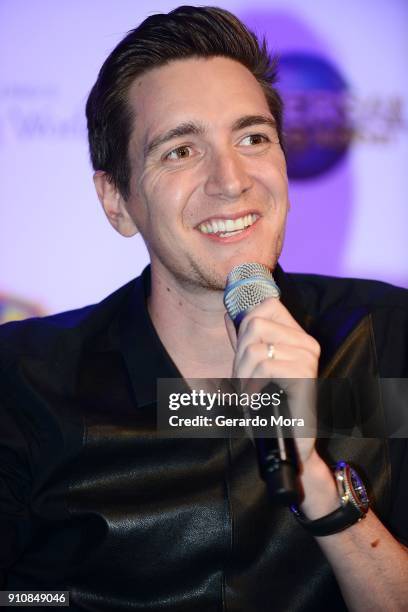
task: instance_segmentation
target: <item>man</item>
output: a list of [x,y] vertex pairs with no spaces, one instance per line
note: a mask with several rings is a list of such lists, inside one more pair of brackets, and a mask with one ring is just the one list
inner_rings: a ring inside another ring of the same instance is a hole
[[[150,252],[151,266],[137,279],[94,307],[2,328],[1,520],[3,588],[9,590],[70,590],[73,610],[265,611],[270,610],[403,610],[408,601],[406,549],[369,509],[365,519],[334,531],[326,519],[326,535],[312,536],[310,522],[337,511],[341,502],[328,460],[352,460],[366,472],[376,511],[403,539],[404,488],[398,480],[407,465],[404,442],[390,446],[386,440],[330,440],[317,451],[313,439],[298,443],[303,496],[301,525],[288,509],[271,504],[258,470],[255,452],[250,440],[160,438],[155,421],[157,378],[309,378],[366,374],[405,377],[408,363],[400,338],[407,334],[406,292],[378,284],[285,275],[278,266],[289,205],[281,123],[281,101],[273,87],[274,67],[264,49],[236,18],[222,9],[182,7],[168,14],[150,17],[120,43],[104,63],[87,104],[88,127],[96,190],[110,223],[125,237],[140,231]],[[226,277],[233,266],[254,260],[273,270],[283,298],[265,300],[245,317],[236,336],[221,301]]]

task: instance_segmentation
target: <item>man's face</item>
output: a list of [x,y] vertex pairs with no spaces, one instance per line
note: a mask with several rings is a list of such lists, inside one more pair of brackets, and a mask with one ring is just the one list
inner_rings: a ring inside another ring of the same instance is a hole
[[127,211],[143,236],[151,257],[153,279],[157,273],[168,282],[220,290],[224,288],[227,274],[234,265],[254,261],[274,267],[281,251],[288,205],[286,165],[272,117],[262,89],[251,73],[242,65],[230,59],[219,57],[210,59],[196,58],[174,61],[167,65],[150,71],[135,81],[129,92],[129,102],[135,113],[135,124],[129,147],[131,167],[131,194],[126,204]]

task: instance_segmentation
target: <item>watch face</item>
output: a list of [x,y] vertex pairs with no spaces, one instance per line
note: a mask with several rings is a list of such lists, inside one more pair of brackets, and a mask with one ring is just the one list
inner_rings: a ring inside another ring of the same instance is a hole
[[353,468],[349,467],[349,472],[350,492],[353,496],[355,502],[363,512],[367,512],[369,505],[369,501],[366,489],[361,479],[357,473]]

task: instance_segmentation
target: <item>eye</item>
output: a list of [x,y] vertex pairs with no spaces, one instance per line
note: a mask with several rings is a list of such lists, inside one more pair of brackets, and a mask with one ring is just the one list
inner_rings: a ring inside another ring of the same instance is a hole
[[191,147],[186,145],[182,145],[174,149],[168,153],[164,156],[164,160],[175,161],[186,159],[188,159],[192,154],[192,149]]
[[240,142],[241,145],[246,146],[257,145],[266,143],[271,141],[270,140],[267,136],[260,134],[252,134],[243,138]]

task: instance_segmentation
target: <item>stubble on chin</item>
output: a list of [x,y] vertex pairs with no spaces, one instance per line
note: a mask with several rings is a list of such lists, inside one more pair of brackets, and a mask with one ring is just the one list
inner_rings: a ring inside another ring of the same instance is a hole
[[232,268],[239,264],[254,262],[262,264],[269,268],[273,272],[279,258],[283,244],[284,232],[277,237],[273,251],[265,255],[265,253],[249,257],[234,257],[227,269],[222,262],[207,261],[186,257],[184,261],[187,265],[181,266],[173,261],[173,265],[159,258],[164,269],[167,269],[180,286],[191,292],[200,293],[204,291],[223,292],[226,285],[227,276]]
[[157,271],[161,269],[164,274],[158,274],[164,278],[172,277],[178,287],[182,287],[189,293],[201,293],[204,291],[210,291],[223,292],[226,284],[226,277],[215,264],[211,264],[208,262],[197,261],[186,257],[182,267],[179,262],[167,260],[161,257],[153,259],[149,249],[152,268]]
[[[225,274],[220,271],[219,267],[203,263],[191,262],[192,273],[187,282],[192,286],[202,289],[213,291],[224,291],[226,284],[227,276],[232,268],[243,263],[249,263],[248,259],[235,261],[225,272]],[[262,264],[269,268],[272,272],[274,269],[280,255],[281,248],[279,248],[279,252],[273,253],[267,257],[253,257],[251,261]]]
[[224,291],[226,281],[226,277],[217,270],[215,266],[207,265],[192,261],[191,264],[191,275],[187,280],[190,286],[194,286],[198,289],[203,289],[213,291]]

